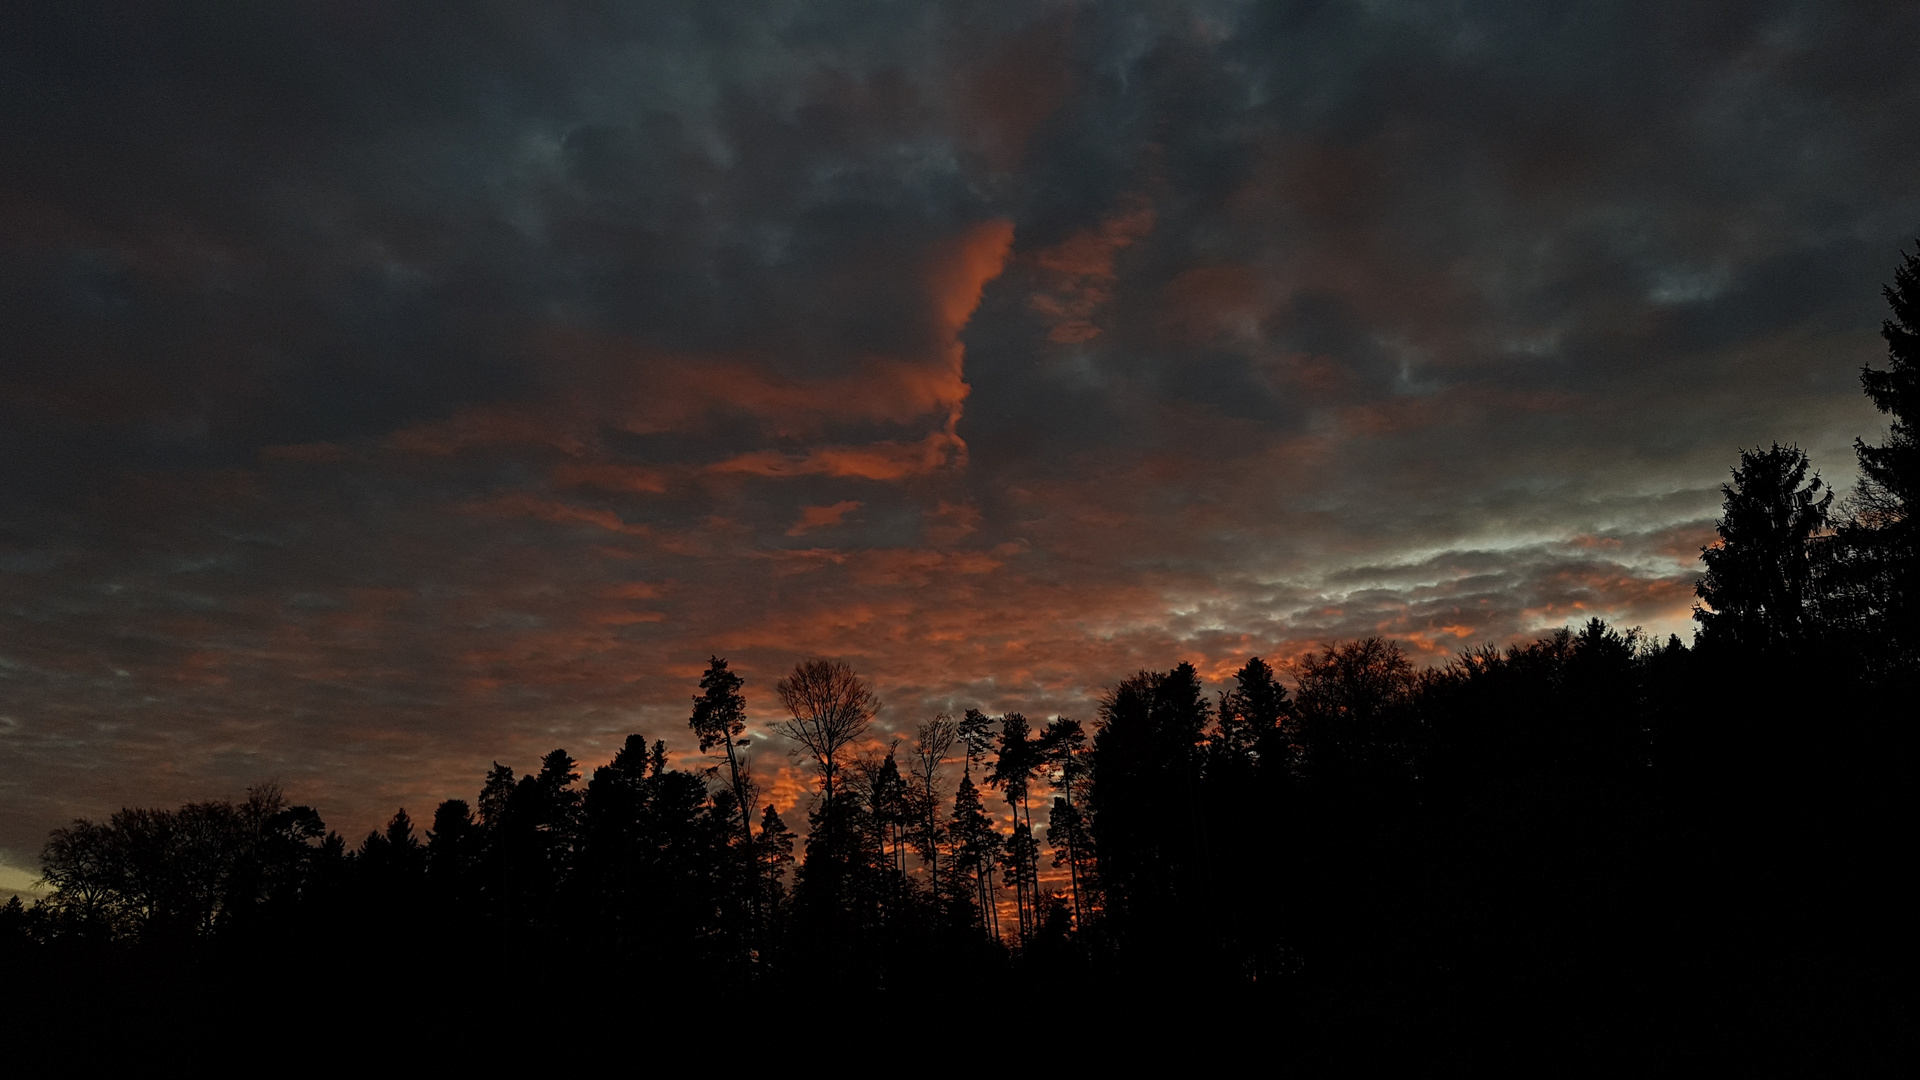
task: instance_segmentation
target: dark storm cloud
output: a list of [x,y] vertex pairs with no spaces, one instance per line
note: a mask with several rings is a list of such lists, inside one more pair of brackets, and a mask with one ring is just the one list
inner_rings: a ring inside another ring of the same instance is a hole
[[631,729],[671,738],[709,651],[732,656],[763,711],[770,682],[805,653],[846,656],[879,681],[893,724],[946,705],[1089,713],[1089,695],[1135,668],[1188,657],[1219,678],[1252,652],[1285,656],[1330,638],[1393,633],[1431,657],[1596,615],[1683,631],[1693,568],[1736,446],[1794,439],[1844,483],[1852,437],[1878,427],[1854,379],[1878,353],[1878,283],[1920,223],[1910,56],[1920,17],[1903,5],[951,4],[95,4],[14,5],[0,21],[0,419],[0,846],[16,864],[66,815],[223,792],[272,774],[355,829],[390,807],[467,793],[494,756],[521,765],[555,744],[595,761]]

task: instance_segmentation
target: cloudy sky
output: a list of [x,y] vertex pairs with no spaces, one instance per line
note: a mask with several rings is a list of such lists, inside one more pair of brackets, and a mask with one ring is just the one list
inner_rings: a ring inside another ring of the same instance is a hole
[[[474,790],[493,759],[523,770],[556,745],[596,765],[632,730],[688,749],[687,704],[710,653],[731,658],[760,723],[777,718],[771,684],[803,656],[843,657],[876,684],[895,728],[947,707],[1076,714],[1125,673],[1191,659],[1210,677],[1328,640],[1386,633],[1430,660],[1596,615],[1685,635],[1696,561],[1739,446],[1795,441],[1844,489],[1855,437],[1885,430],[1858,389],[1858,368],[1881,358],[1879,287],[1920,229],[1920,9],[1911,4],[798,2],[146,2],[7,4],[0,47],[0,862],[30,868],[46,831],[77,815],[224,795],[273,777],[345,831]],[[785,748],[758,753],[771,779]]]

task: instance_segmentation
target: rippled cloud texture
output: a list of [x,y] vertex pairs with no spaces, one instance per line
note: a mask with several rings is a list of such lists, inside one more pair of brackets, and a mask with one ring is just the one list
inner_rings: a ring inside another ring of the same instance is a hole
[[896,730],[941,707],[1076,714],[1125,673],[1190,658],[1209,676],[1335,638],[1390,633],[1437,661],[1458,648],[1600,616],[1684,634],[1697,558],[1738,446],[1797,440],[1844,486],[1853,436],[1882,429],[1856,385],[1859,366],[1880,357],[1878,287],[1920,225],[1916,7],[1910,4],[946,3],[61,3],[0,14],[0,858],[24,866],[48,829],[77,814],[226,794],[273,776],[345,830],[473,791],[493,758],[523,769],[556,745],[595,765],[633,730],[691,750],[684,720],[709,654],[731,658],[761,724],[775,717],[772,682],[806,654],[845,658],[875,682]]

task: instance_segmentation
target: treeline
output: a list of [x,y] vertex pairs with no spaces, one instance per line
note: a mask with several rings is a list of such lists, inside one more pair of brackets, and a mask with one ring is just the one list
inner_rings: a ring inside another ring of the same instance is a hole
[[1920,265],[1908,257],[1890,290],[1890,370],[1863,373],[1867,393],[1894,421],[1888,442],[1858,446],[1863,481],[1840,507],[1794,447],[1742,452],[1705,565],[1693,643],[1590,622],[1522,646],[1473,648],[1442,667],[1418,670],[1396,643],[1376,638],[1330,645],[1276,667],[1254,657],[1211,697],[1190,663],[1134,675],[1108,690],[1092,719],[940,714],[886,745],[871,737],[877,701],[846,664],[810,659],[773,687],[789,719],[771,732],[806,756],[816,779],[803,847],[748,769],[745,685],[716,656],[693,701],[688,729],[712,768],[673,768],[666,744],[636,737],[587,780],[563,749],[523,777],[496,763],[472,801],[446,800],[423,829],[404,811],[354,845],[269,785],[242,800],[123,812],[55,830],[42,855],[49,900],[0,910],[0,938],[10,955],[228,957],[319,970],[430,967],[484,981],[499,963],[581,958],[603,992],[685,1001],[705,988],[827,988],[908,995],[952,992],[961,983],[1012,1006],[1028,986],[1154,994],[1271,992],[1355,1011],[1510,1008],[1594,1029],[1711,1028],[1769,1007],[1836,1010],[1901,937],[1885,872],[1904,835],[1920,645],[1914,614]]
[[[1106,694],[1092,729],[1063,716],[1037,726],[1021,714],[936,716],[885,750],[871,749],[872,694],[850,667],[824,660],[802,662],[776,689],[794,715],[779,731],[809,754],[818,780],[802,859],[787,821],[759,798],[738,754],[703,772],[670,767],[666,744],[635,736],[584,784],[575,759],[556,749],[525,777],[496,763],[472,800],[445,800],[423,830],[404,810],[353,846],[269,784],[238,802],[191,803],[175,811],[136,809],[54,830],[42,854],[49,901],[5,909],[7,933],[40,941],[176,949],[227,942],[276,951],[324,941],[324,955],[519,951],[668,964],[709,977],[759,979],[787,968],[881,986],[935,954],[1004,969],[1013,962],[1083,972],[1095,965],[1174,967],[1252,983],[1286,978],[1330,946],[1351,947],[1334,928],[1377,902],[1358,867],[1389,876],[1409,871],[1406,830],[1510,788],[1557,789],[1554,800],[1640,818],[1650,795],[1657,713],[1694,668],[1677,639],[1658,647],[1596,621],[1521,649],[1473,651],[1444,669],[1419,672],[1394,642],[1372,639],[1328,647],[1293,664],[1294,690],[1257,657],[1212,701],[1192,664],[1132,676]],[[690,722],[708,750],[745,741],[743,684],[716,657]]]

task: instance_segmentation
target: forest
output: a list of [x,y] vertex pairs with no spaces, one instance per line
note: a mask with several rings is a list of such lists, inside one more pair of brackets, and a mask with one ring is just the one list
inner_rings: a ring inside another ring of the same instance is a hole
[[[1920,478],[1920,256],[1907,256],[1887,291],[1889,367],[1862,372],[1863,389],[1893,424],[1884,442],[1857,442],[1860,485],[1838,502],[1797,447],[1743,449],[1725,486],[1718,541],[1703,551],[1694,640],[1656,639],[1597,620],[1504,649],[1488,643],[1423,670],[1391,639],[1333,642],[1296,659],[1247,659],[1228,688],[1210,695],[1191,663],[1136,674],[1107,689],[1093,717],[933,716],[889,743],[877,737],[870,686],[845,662],[808,658],[773,688],[750,688],[716,656],[693,694],[685,739],[711,767],[674,767],[667,743],[637,737],[590,775],[562,748],[524,775],[496,763],[472,793],[353,841],[271,785],[175,809],[131,808],[54,829],[41,855],[47,898],[0,909],[0,949],[14,986],[202,985],[203,998],[271,984],[500,1010],[670,1009],[735,1016],[761,1002],[893,999],[908,1025],[966,1026],[977,1040],[1003,1023],[1069,1042],[1072,1007],[1156,1003],[1229,1026],[1248,1009],[1279,1024],[1364,1016],[1425,1031],[1500,1015],[1591,1040],[1671,1041],[1772,1017],[1881,1027],[1898,1021],[1868,987],[1896,978],[1906,929],[1891,884],[1910,857],[1911,710],[1920,662],[1913,504]],[[812,769],[804,844],[758,788],[742,757],[749,692],[775,694],[788,719],[769,734]]]

